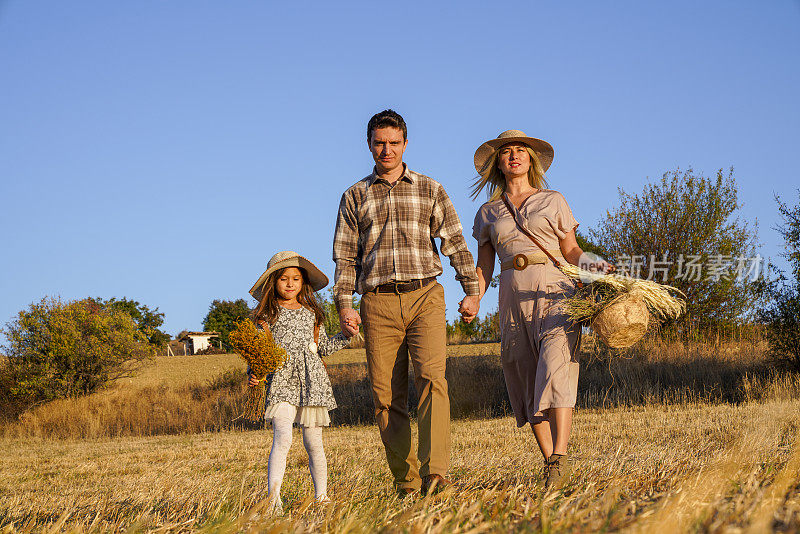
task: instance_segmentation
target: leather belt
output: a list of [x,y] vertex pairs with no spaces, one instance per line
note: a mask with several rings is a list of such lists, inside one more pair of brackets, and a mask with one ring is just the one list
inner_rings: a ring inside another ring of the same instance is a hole
[[[530,254],[517,254],[513,259],[501,262],[501,272],[509,269],[524,270],[528,265],[539,264],[545,264],[548,262],[548,258],[542,251]],[[560,250],[550,250],[551,254],[561,256]]]
[[418,279],[407,281],[403,281],[399,282],[395,281],[380,285],[375,288],[375,293],[393,293],[398,294],[405,293],[417,290],[429,284],[430,282],[435,281],[436,277],[435,276],[422,279]]

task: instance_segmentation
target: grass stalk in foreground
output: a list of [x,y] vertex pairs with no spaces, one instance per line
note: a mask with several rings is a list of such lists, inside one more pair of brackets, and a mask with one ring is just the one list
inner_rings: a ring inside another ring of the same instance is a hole
[[133,530],[169,532],[190,531],[362,532],[382,530],[393,532],[570,531],[714,532],[732,529],[759,529],[791,531],[800,530],[800,482],[797,478],[800,400],[737,405],[693,405],[586,411],[577,413],[571,449],[571,477],[560,491],[544,494],[539,456],[530,429],[517,429],[511,418],[453,422],[452,487],[435,498],[398,500],[393,493],[378,432],[373,426],[326,429],[325,442],[329,461],[331,506],[312,505],[313,488],[298,433],[290,454],[283,496],[287,514],[278,518],[266,517],[260,507],[267,495],[266,482],[270,431],[209,433],[179,436],[55,441],[3,440],[4,455],[0,462],[0,524],[16,531],[43,531],[63,521],[64,530],[103,531]]

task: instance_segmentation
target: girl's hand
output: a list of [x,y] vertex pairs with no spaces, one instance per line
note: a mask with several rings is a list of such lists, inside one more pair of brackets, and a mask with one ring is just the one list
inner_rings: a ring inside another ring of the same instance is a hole
[[249,374],[248,386],[252,386],[253,387],[258,386],[260,381],[253,375]]

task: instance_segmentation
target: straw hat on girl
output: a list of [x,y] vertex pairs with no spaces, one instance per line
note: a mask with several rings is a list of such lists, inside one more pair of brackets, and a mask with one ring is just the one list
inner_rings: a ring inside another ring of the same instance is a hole
[[264,286],[270,274],[280,269],[288,267],[295,267],[304,269],[307,274],[310,285],[315,291],[319,291],[328,285],[329,281],[326,275],[321,272],[314,264],[294,251],[284,251],[276,253],[269,261],[267,268],[258,279],[249,292],[255,298],[260,302],[263,295]]

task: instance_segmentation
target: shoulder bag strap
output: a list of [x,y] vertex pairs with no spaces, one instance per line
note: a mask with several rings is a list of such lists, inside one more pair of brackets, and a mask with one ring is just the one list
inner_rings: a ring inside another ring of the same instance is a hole
[[[562,269],[562,265],[548,250],[544,248],[528,229],[521,225],[517,217],[517,211],[510,203],[505,193],[502,193],[501,197],[519,230],[524,234],[552,261],[556,268],[560,270]],[[576,280],[576,284],[579,288],[584,286],[581,280]]]

